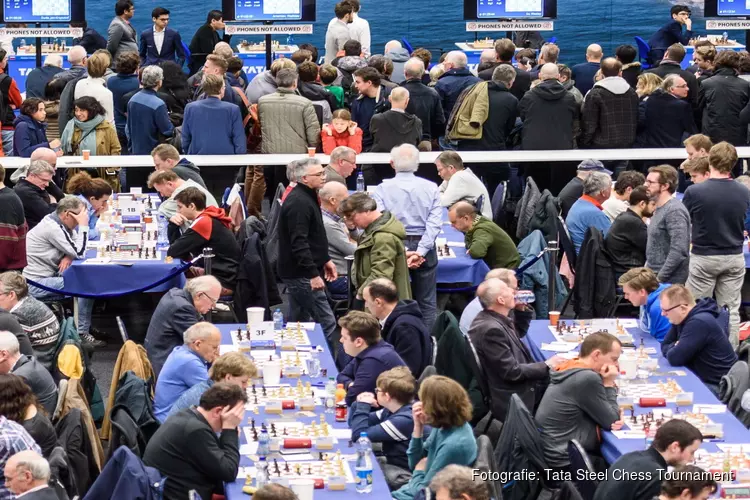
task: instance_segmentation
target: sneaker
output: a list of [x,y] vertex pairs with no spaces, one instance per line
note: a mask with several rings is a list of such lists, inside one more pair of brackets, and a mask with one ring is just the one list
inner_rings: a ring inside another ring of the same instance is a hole
[[107,346],[107,342],[100,340],[96,339],[94,336],[89,333],[84,333],[80,335],[81,340],[82,338],[83,343],[87,344],[94,348]]

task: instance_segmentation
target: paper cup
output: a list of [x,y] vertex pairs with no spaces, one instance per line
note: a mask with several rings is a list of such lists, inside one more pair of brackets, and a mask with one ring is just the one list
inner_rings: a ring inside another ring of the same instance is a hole
[[559,319],[560,315],[560,311],[549,311],[549,317],[550,325],[554,327],[555,326],[557,326]]
[[281,360],[266,361],[263,366],[263,375],[264,385],[269,386],[274,386],[279,385],[280,381],[281,373]]
[[83,161],[84,160],[89,160],[90,158],[90,150],[82,150]]
[[637,359],[633,358],[625,358],[621,357],[619,360],[619,365],[620,371],[624,378],[630,380],[636,378],[637,370]]
[[292,490],[297,496],[299,500],[313,500],[314,488],[314,481],[311,479],[294,479],[289,481],[289,485]]
[[316,148],[314,147],[309,147],[307,148],[309,157],[314,157],[316,153]]
[[264,321],[265,309],[261,307],[249,307],[246,309],[247,317],[247,324],[252,327],[261,323]]

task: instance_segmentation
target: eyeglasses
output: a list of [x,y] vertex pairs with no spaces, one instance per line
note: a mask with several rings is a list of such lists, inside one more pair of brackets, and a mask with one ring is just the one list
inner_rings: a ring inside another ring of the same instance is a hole
[[308,177],[322,177],[324,174],[325,176],[325,171],[321,171],[317,173],[307,174],[305,175]]
[[377,395],[379,393],[385,392],[381,389],[376,387],[374,390],[375,394]]
[[216,305],[219,299],[215,299],[211,297],[211,296],[204,292],[200,292],[203,296],[207,298],[212,304],[212,305]]
[[681,84],[683,85],[677,85],[673,87],[675,88],[688,88],[688,85],[686,84]]
[[677,308],[682,306],[686,306],[688,304],[679,304],[667,309],[662,308],[662,312],[668,313]]
[[653,181],[648,179],[646,179],[644,184],[648,185],[657,184],[655,185],[660,185],[661,183],[657,181]]

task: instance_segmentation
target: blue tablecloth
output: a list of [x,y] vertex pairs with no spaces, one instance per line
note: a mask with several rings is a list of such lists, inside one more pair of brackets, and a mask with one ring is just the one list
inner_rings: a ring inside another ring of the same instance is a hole
[[[104,264],[87,264],[82,260],[76,260],[63,274],[65,282],[64,290],[74,293],[99,294],[115,294],[129,292],[160,280],[180,268],[183,264],[181,260],[175,259],[172,263],[168,263],[163,260],[142,260],[129,262]],[[147,291],[150,292],[164,292],[174,287],[182,287],[185,283],[184,273],[180,273],[164,283]],[[90,250],[86,252],[89,259],[95,257],[95,250]]]
[[[663,373],[675,369],[683,370],[688,374],[684,376],[669,375],[660,377],[652,376],[648,380],[653,383],[664,381],[668,378],[675,380],[684,391],[693,393],[693,402],[701,404],[721,404],[710,390],[699,380],[697,376],[686,368],[673,368],[661,355],[660,344],[654,338],[638,329],[628,329],[634,339],[635,345],[639,345],[642,337],[645,347],[653,347],[657,349],[657,356],[659,360],[659,372]],[[643,439],[618,439],[612,432],[604,431],[602,435],[601,453],[608,463],[612,463],[623,454],[647,448]],[[532,322],[524,341],[530,349],[532,355],[538,362],[553,356],[555,353],[541,350],[542,343],[553,342],[555,338],[548,328],[549,322],[545,320],[536,320]],[[713,414],[707,415],[713,422],[723,424],[723,443],[750,443],[750,431],[728,411],[722,414]],[[716,452],[720,451],[714,442],[704,442],[700,447],[710,452]],[[635,410],[636,416],[652,410],[636,406]],[[666,405],[674,411],[676,404]]]
[[[315,329],[307,332],[313,344],[323,346],[325,352],[320,355],[321,368],[327,370],[327,375],[334,377],[338,374],[320,325],[316,325]],[[384,499],[390,498],[390,493],[384,477],[374,457],[373,458],[373,491],[367,498]],[[327,489],[315,490],[314,500],[340,500],[353,498],[357,495],[354,483],[347,483],[346,489],[342,491],[331,491]],[[241,492],[245,480],[238,480],[232,483],[225,483],[225,494],[228,500],[240,500],[250,498]],[[245,328],[245,325],[231,324],[217,325],[222,333],[222,345],[231,345],[232,341],[229,332],[238,328]],[[341,450],[342,454],[354,454],[355,450],[348,441],[339,439],[333,450],[329,450],[325,453],[335,454],[337,450]],[[257,416],[251,412],[246,412],[244,425],[249,425],[250,419],[255,418],[257,428],[268,419],[262,408]],[[335,422],[332,414],[326,414],[327,423],[335,428],[348,428],[346,423]],[[314,386],[322,387],[326,380],[322,377],[312,379],[306,376],[301,378],[304,383],[310,380]],[[247,456],[242,456],[240,460],[240,466],[248,467],[253,465],[253,461]],[[297,379],[282,379],[282,383],[297,384]],[[319,417],[317,416],[309,419],[299,418],[300,421],[314,421],[319,422]],[[246,440],[243,432],[240,432],[240,444],[246,444]],[[317,415],[324,410],[320,407],[316,407]],[[354,476],[354,463],[352,460],[351,465],[352,472]],[[272,414],[271,419],[277,420],[278,416]],[[312,454],[317,456],[317,451],[313,449]],[[287,410],[287,415],[294,412]],[[274,458],[274,453],[270,458]]]
[[[456,283],[469,283],[473,286],[477,286],[483,281],[485,276],[490,269],[484,261],[480,259],[473,259],[467,253],[465,248],[450,246],[457,258],[447,258],[439,259],[437,273],[437,283],[441,284]],[[464,234],[453,228],[447,220],[447,212],[444,212],[445,215],[443,225],[439,238],[445,238],[447,241],[464,243]]]

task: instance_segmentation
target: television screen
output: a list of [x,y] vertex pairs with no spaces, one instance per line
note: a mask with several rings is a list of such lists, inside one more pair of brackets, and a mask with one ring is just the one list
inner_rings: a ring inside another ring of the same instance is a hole
[[706,0],[704,14],[706,18],[717,17],[739,17],[750,16],[750,3],[746,0]]
[[2,11],[2,18],[3,22],[25,23],[68,23],[72,21],[81,21],[85,19],[85,5],[84,0],[3,0],[0,4]]
[[520,19],[528,19],[551,18],[556,17],[556,0],[464,0],[464,20]]
[[315,0],[223,0],[222,10],[225,20],[242,21],[315,21]]

